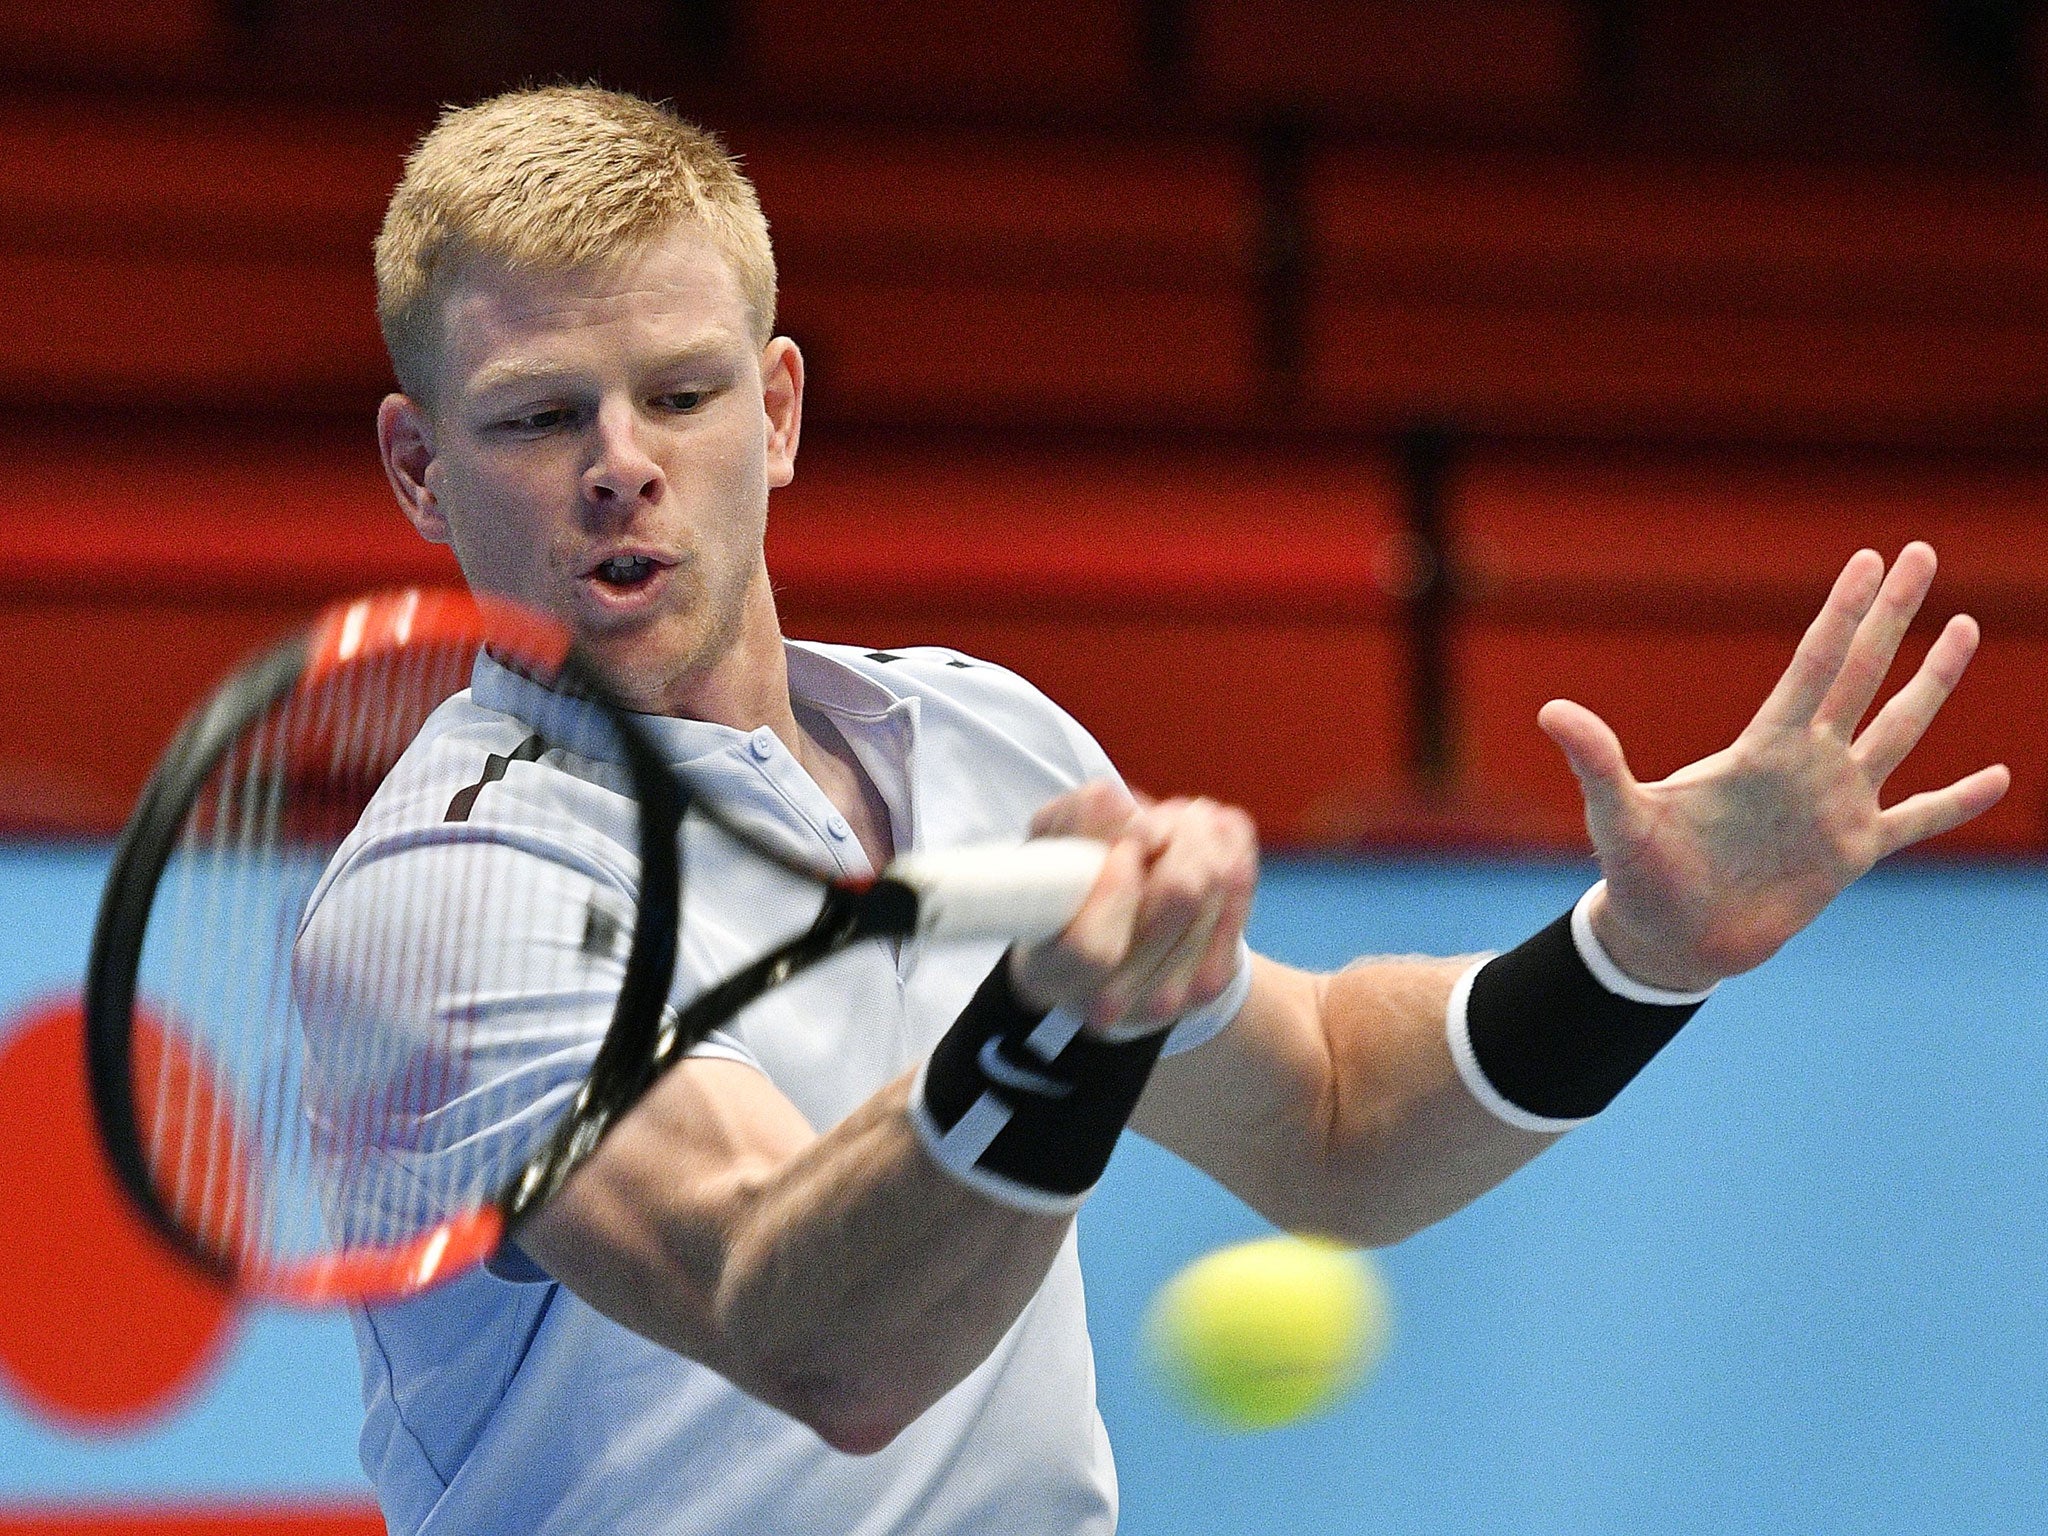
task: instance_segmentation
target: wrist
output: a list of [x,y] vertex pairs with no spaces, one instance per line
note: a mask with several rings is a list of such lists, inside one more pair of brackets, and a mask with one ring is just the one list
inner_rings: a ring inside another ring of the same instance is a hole
[[929,1156],[946,1172],[996,1202],[1038,1214],[1059,1215],[1075,1211],[1100,1177],[1161,1051],[1163,1032],[1119,1044],[1084,1035],[1078,1016],[1038,1008],[1017,995],[1008,959],[998,964],[918,1072],[907,1105],[913,1127]]
[[[1575,910],[1575,932],[1583,952],[1590,941],[1619,974],[1638,986],[1662,993],[1703,995],[1724,978],[1692,962],[1673,958],[1665,947],[1639,933],[1624,920],[1612,901],[1607,881],[1603,878],[1586,893]],[[1622,991],[1610,983],[1609,990]]]

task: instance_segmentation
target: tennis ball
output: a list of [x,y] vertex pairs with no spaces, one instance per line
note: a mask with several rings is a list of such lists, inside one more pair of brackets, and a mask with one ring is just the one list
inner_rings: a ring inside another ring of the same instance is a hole
[[1389,1334],[1390,1308],[1384,1283],[1370,1257],[1326,1241],[1280,1236],[1225,1247],[1191,1263],[1159,1290],[1145,1320],[1144,1339],[1150,1365],[1192,1417],[1214,1428],[1236,1431],[1271,1429],[1325,1410],[1356,1385],[1383,1355]]

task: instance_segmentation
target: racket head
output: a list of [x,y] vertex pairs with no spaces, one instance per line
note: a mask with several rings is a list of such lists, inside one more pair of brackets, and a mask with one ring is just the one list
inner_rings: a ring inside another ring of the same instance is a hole
[[[235,672],[189,719],[159,763],[116,849],[95,930],[85,986],[89,1083],[100,1136],[115,1173],[147,1221],[181,1253],[237,1295],[306,1306],[403,1298],[486,1259],[518,1220],[589,1151],[618,1098],[641,1091],[676,964],[681,794],[657,747],[577,655],[561,625],[489,596],[411,589],[336,604],[310,628]],[[477,1058],[478,1010],[443,1006],[463,955],[464,926],[516,915],[520,890],[451,879],[443,903],[386,926],[355,959],[382,986],[401,977],[418,1048],[393,1055],[374,1029],[313,1028],[308,1018],[346,1012],[338,995],[322,1000],[297,947],[311,894],[432,712],[467,685],[483,649],[500,664],[584,705],[612,749],[618,791],[632,805],[640,867],[636,906],[609,939],[604,976],[616,993],[588,1084],[535,1146],[443,1156],[430,1182],[399,1169],[393,1149],[473,1089],[464,1077]]]

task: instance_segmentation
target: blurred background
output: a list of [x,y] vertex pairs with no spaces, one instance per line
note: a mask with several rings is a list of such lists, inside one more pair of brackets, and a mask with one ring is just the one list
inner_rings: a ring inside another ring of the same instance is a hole
[[763,196],[782,268],[782,324],[810,359],[800,478],[775,500],[770,556],[791,633],[875,644],[944,643],[1016,666],[1093,728],[1135,783],[1242,802],[1275,852],[1258,937],[1287,958],[1503,945],[1562,908],[1587,879],[1575,788],[1533,715],[1562,694],[1609,718],[1648,778],[1727,742],[1768,688],[1836,569],[1855,548],[1929,537],[1944,557],[1933,609],[1979,616],[1986,648],[1895,792],[2010,762],[2009,800],[1908,867],[1877,877],[1762,976],[1740,983],[1614,1113],[1475,1210],[1389,1255],[1403,1327],[1382,1383],[1320,1427],[1223,1444],[1174,1422],[1132,1369],[1128,1344],[1146,1293],[1192,1252],[1256,1230],[1240,1207],[1134,1142],[1084,1222],[1105,1406],[1126,1478],[1125,1531],[2012,1531],[2048,1518],[2039,1231],[2043,853],[2048,837],[2048,8],[2029,0],[1041,0],[585,0],[577,6],[435,0],[17,0],[0,10],[0,1248],[0,1532],[377,1530],[353,1456],[353,1355],[331,1322],[226,1315],[125,1228],[85,1145],[72,1001],[109,839],[178,718],[226,667],[337,595],[455,574],[399,517],[375,463],[370,415],[389,378],[374,319],[368,248],[404,154],[439,106],[526,81],[587,78],[673,100],[740,151]]

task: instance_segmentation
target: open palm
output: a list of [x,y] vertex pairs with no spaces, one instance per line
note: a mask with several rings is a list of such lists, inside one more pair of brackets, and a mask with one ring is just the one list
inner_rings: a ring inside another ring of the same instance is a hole
[[1656,783],[1638,783],[1612,730],[1588,709],[1561,699],[1544,706],[1538,722],[1564,752],[1581,784],[1589,828],[1607,885],[1590,914],[1601,941],[1622,969],[1651,984],[1690,991],[1758,965],[1815,918],[1839,892],[1891,852],[1957,826],[1995,805],[2010,785],[2007,768],[1997,764],[1885,808],[1879,801],[1885,781],[1916,745],[1966,669],[1978,643],[1978,626],[1967,616],[1951,618],[1915,675],[1858,730],[1934,577],[1937,557],[1927,544],[1909,544],[1887,573],[1881,556],[1864,549],[1848,562],[1776,687],[1734,743]]

